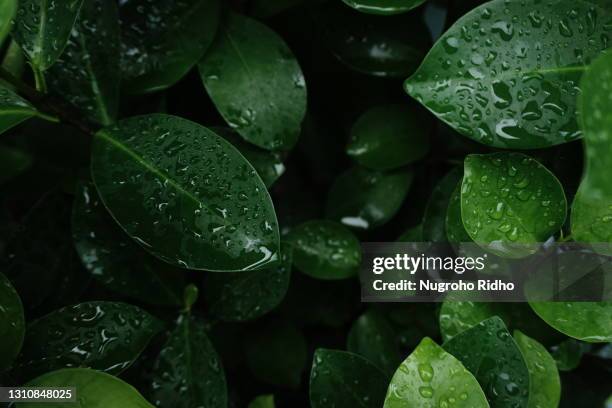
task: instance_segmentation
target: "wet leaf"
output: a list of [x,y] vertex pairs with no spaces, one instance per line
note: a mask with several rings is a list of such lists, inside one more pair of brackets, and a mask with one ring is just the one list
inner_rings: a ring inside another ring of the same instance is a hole
[[476,378],[482,387],[492,408],[512,406],[517,407],[528,407],[529,395],[529,372],[520,350],[501,319],[496,316],[479,323],[473,327],[457,335],[450,340],[444,343],[443,348],[457,358]]
[[231,127],[237,131],[246,141],[265,149],[290,149],[296,143],[306,111],[306,86],[304,77],[296,59],[282,38],[262,24],[245,16],[231,13],[228,17],[214,43],[199,65],[200,74],[207,91],[220,113]]
[[461,362],[436,344],[430,338],[425,337],[411,354],[400,366],[395,373],[389,385],[383,408],[423,407],[431,404],[435,401],[458,408],[488,408],[489,405],[483,392],[474,376],[465,368]]
[[463,173],[461,169],[457,167],[447,173],[438,183],[432,192],[426,207],[422,222],[423,238],[425,242],[429,241],[434,242],[446,242],[447,238],[445,228],[447,210],[451,196],[456,186],[460,181]]
[[25,329],[25,321],[24,312],[20,297],[13,287],[8,279],[0,272],[0,349],[3,351],[0,354],[0,373],[9,368],[21,349],[24,337]]
[[84,266],[94,278],[113,291],[146,303],[158,305],[181,306],[183,290],[185,286],[183,270],[172,267],[154,257],[141,248],[121,230],[104,207],[94,187],[90,182],[78,185],[72,215],[72,234],[76,249]]
[[465,160],[461,197],[461,205],[462,219],[467,232],[474,242],[484,249],[502,257],[519,258],[533,253],[535,246],[529,245],[544,242],[559,230],[565,221],[567,204],[563,189],[557,178],[547,169],[534,159],[519,153],[495,153],[486,155],[468,155]]
[[[78,403],[80,408],[154,408],[139,393],[135,388],[118,378],[95,370],[80,368],[71,368],[54,371],[43,375],[29,382],[26,386],[31,387],[55,387],[76,388]],[[73,401],[63,403],[55,402],[52,408],[72,408],[76,405]],[[41,403],[18,403],[16,408],[39,408]]]
[[121,36],[121,70],[124,81],[123,86],[129,93],[146,93],[165,89],[176,83],[194,67],[211,45],[217,32],[220,15],[220,2],[216,0],[190,0],[182,1],[164,0],[153,2],[146,0],[128,0],[120,2]]
[[32,164],[32,157],[24,151],[17,149],[0,145],[0,184],[2,184],[21,174],[29,168]]
[[17,7],[17,0],[0,0],[0,44],[1,46],[5,38],[12,29],[11,22],[16,13]]
[[412,184],[413,174],[409,169],[400,169],[390,172],[380,172],[356,166],[343,173],[337,178],[332,186],[327,198],[326,213],[327,217],[338,221],[347,226],[359,229],[370,229],[378,227],[390,221],[400,208]]
[[317,349],[314,354],[310,378],[310,402],[312,408],[326,408],[331,406],[339,408],[369,407],[376,408],[381,406],[384,400],[385,392],[389,377],[368,360],[359,355],[344,351],[324,349]]
[[276,218],[271,200],[263,183],[253,168],[235,148],[208,129],[187,120],[167,115],[156,114],[126,119],[95,134],[92,150],[92,175],[98,191],[105,205],[124,230],[149,252],[171,264],[185,268],[221,271],[237,271],[263,268],[278,260],[279,236]]
[[293,248],[293,265],[302,272],[317,279],[333,280],[349,278],[356,275],[361,261],[361,248],[358,240],[347,228],[336,222],[323,220],[313,220],[302,224],[291,230],[287,237]]
[[576,119],[576,101],[579,81],[588,63],[608,46],[607,24],[612,12],[581,0],[507,2],[503,0],[494,0],[476,8],[458,20],[436,43],[417,72],[406,81],[405,90],[441,119],[460,133],[478,142],[495,147],[519,149],[542,148],[567,142],[582,137]]
[[604,342],[612,342],[612,302],[530,302],[530,305],[537,315],[555,329],[570,337],[580,340],[593,343]]
[[188,316],[181,316],[155,363],[153,371],[151,387],[151,400],[155,406],[162,407],[188,408],[195,407],[210,408],[227,407],[227,388],[225,376],[221,361],[206,333],[205,326],[200,322]]
[[514,331],[514,338],[523,356],[528,368],[530,389],[528,408],[556,408],[559,404],[561,393],[561,388],[559,374],[554,360],[545,347],[533,339],[525,335],[519,331]]
[[263,395],[257,397],[249,403],[248,408],[275,408],[274,396],[272,395]]
[[0,84],[0,134],[37,115],[36,109],[28,102],[9,89]]
[[427,0],[343,0],[344,3],[355,9],[364,13],[372,14],[389,15],[404,13],[424,3]]
[[30,379],[45,372],[66,367],[86,367],[113,374],[117,374],[129,367],[143,351],[153,336],[163,328],[161,322],[140,308],[123,303],[98,301],[82,303],[57,310],[28,324],[21,354],[15,365],[14,370],[21,379]]
[[551,349],[551,354],[555,361],[557,368],[561,371],[569,371],[573,370],[579,366],[582,358],[583,354],[589,351],[591,347],[591,344],[579,341],[575,339],[569,338],[554,346]]

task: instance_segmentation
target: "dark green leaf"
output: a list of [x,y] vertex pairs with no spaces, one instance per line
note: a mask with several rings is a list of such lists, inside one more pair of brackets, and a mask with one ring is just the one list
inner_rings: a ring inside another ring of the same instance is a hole
[[0,134],[10,129],[26,120],[31,118],[37,115],[37,111],[32,105],[9,89],[0,84]]
[[332,186],[327,198],[326,213],[327,217],[339,221],[348,226],[360,229],[371,229],[383,225],[392,219],[400,208],[412,184],[413,174],[409,169],[400,169],[389,172],[382,172],[355,166],[338,177]]
[[163,0],[152,2],[145,0],[127,0],[120,2],[121,34],[121,67],[125,89],[131,93],[144,93],[165,89],[176,83],[199,61],[210,46],[217,31],[220,15],[219,0],[189,0],[183,1]]
[[57,310],[28,324],[22,351],[15,365],[15,371],[20,378],[29,379],[46,372],[65,367],[86,367],[114,374],[120,373],[132,364],[145,348],[153,336],[162,329],[161,322],[140,308],[123,303],[102,301],[82,303]]
[[407,92],[422,103],[439,118],[464,135],[483,144],[502,148],[525,149],[546,147],[574,140],[581,136],[576,119],[576,99],[578,83],[587,63],[608,46],[607,24],[612,16],[612,12],[581,0],[573,0],[509,2],[502,0],[494,0],[476,8],[458,20],[436,43],[417,72],[405,82]]
[[378,170],[388,170],[400,167],[423,158],[429,152],[429,123],[418,117],[416,112],[403,105],[386,105],[372,108],[364,113],[355,123],[351,131],[351,139],[347,148],[347,154],[360,164],[366,167]]
[[78,185],[72,215],[72,233],[76,249],[84,266],[94,278],[110,289],[129,297],[151,304],[181,306],[183,302],[182,296],[185,285],[182,269],[172,267],[149,254],[128,237],[114,221],[103,205],[93,185],[88,182]]
[[403,13],[408,11],[424,3],[427,0],[342,0],[349,6],[364,13],[372,14],[389,15]]
[[258,22],[247,17],[232,13],[228,17],[214,43],[199,65],[202,80],[210,96],[221,114],[230,126],[236,130],[246,141],[266,149],[289,149],[296,143],[306,111],[306,86],[302,72],[292,52],[280,37],[270,29]]
[[423,219],[423,241],[443,242],[447,241],[445,227],[446,215],[450,199],[453,192],[462,177],[462,170],[457,167],[448,172],[438,183],[432,192],[427,205]]
[[382,371],[369,361],[359,355],[344,351],[323,349],[315,350],[310,378],[310,402],[312,408],[325,408],[329,407],[344,408],[367,407],[378,408],[383,404],[388,378]]
[[556,363],[557,367],[560,371],[571,371],[578,367],[584,353],[590,350],[591,344],[583,342],[570,338],[556,345],[551,348],[551,353]]
[[220,359],[207,336],[205,326],[200,322],[188,316],[180,316],[175,328],[160,353],[154,365],[151,388],[151,399],[154,404],[159,407],[190,408],[194,407],[211,408],[218,408],[227,407],[227,388],[224,371]]
[[461,183],[459,183],[451,195],[446,215],[445,224],[445,229],[448,241],[452,243],[467,243],[472,242],[472,240],[465,229],[461,216]]
[[257,397],[249,403],[248,408],[275,408],[274,396],[272,395],[263,395]]
[[2,372],[11,366],[13,361],[21,349],[24,337],[25,329],[25,320],[23,308],[20,297],[13,287],[8,279],[0,272],[0,350],[3,350],[0,354],[0,372]]
[[2,0],[0,3],[0,44],[1,46],[5,38],[12,28],[11,21],[16,14],[17,6],[17,0]]
[[427,407],[437,400],[441,407],[445,405],[459,408],[485,408],[489,407],[485,396],[476,379],[459,361],[436,344],[426,336],[412,353],[400,366],[395,373],[389,385],[383,408]]
[[4,183],[12,179],[22,173],[30,167],[32,163],[32,159],[30,155],[20,150],[10,147],[0,146],[0,184]]
[[222,271],[236,271],[262,268],[278,260],[279,236],[276,218],[270,197],[263,183],[253,168],[235,148],[211,131],[190,121],[167,115],[156,114],[127,119],[96,134],[92,149],[92,175],[103,202],[117,221],[127,233],[152,254],[169,263],[186,268]]
[[418,225],[410,228],[403,232],[397,240],[399,242],[423,242],[423,237],[422,224]]
[[603,342],[612,342],[612,302],[530,302],[530,305],[539,317],[555,329],[570,337],[592,343]]
[[293,246],[293,263],[300,271],[317,279],[344,279],[356,275],[361,259],[361,248],[358,240],[347,228],[336,222],[323,220],[316,220],[307,222],[296,227],[290,231],[287,237],[289,241]]

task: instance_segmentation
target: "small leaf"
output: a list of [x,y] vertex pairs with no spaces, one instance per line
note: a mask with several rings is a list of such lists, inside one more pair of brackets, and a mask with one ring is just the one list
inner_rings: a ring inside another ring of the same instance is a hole
[[2,184],[25,172],[32,164],[32,157],[27,153],[17,149],[0,145],[0,184]]
[[222,271],[237,271],[263,268],[278,260],[279,244],[279,233],[273,205],[265,186],[253,168],[235,148],[211,131],[195,123],[170,115],[155,114],[127,119],[97,133],[92,146],[92,173],[95,185],[105,205],[124,230],[150,253],[171,264],[190,269]]
[[224,371],[219,357],[208,337],[204,325],[200,322],[186,315],[179,317],[176,328],[172,331],[168,340],[162,349],[154,365],[152,376],[151,393],[151,399],[156,406],[161,407],[188,408],[196,407],[213,408],[227,407],[227,387]]
[[263,396],[259,396],[254,399],[249,403],[248,408],[275,408],[274,395],[261,395]]
[[356,354],[339,350],[317,349],[314,354],[310,380],[310,400],[312,408],[326,408],[332,406],[338,408],[368,407],[377,408],[381,406],[384,400],[388,377],[378,368],[366,359]]
[[521,352],[501,319],[496,316],[479,323],[475,326],[461,333],[444,343],[443,348],[462,362],[465,366],[476,378],[482,387],[492,408],[509,406],[527,408],[529,399],[529,372]]
[[551,354],[555,361],[557,368],[561,371],[569,371],[573,370],[579,366],[583,355],[583,354],[591,350],[591,344],[579,341],[575,339],[569,338],[554,346],[551,349]]
[[306,111],[306,84],[300,67],[292,52],[281,37],[264,25],[246,16],[230,13],[214,43],[199,65],[200,74],[207,91],[220,113],[231,127],[237,131],[246,141],[265,149],[290,149],[296,143]]
[[404,13],[424,3],[427,0],[343,0],[344,3],[355,9],[364,13],[372,14],[389,15]]
[[570,337],[580,340],[592,343],[607,342],[612,342],[612,302],[530,302],[530,305],[538,316],[555,329]]
[[399,242],[423,242],[423,237],[422,224],[419,225],[409,228],[400,235],[397,240]]
[[120,2],[121,36],[121,68],[124,81],[124,88],[131,93],[147,93],[165,89],[175,84],[194,67],[211,45],[217,32],[220,15],[220,2],[216,0],[194,0],[178,1],[164,0],[153,3],[146,0],[128,0]]
[[426,336],[412,353],[400,366],[395,373],[389,385],[383,408],[424,407],[432,404],[433,401],[458,408],[485,408],[489,407],[485,396],[476,379],[459,361],[436,344]]
[[535,340],[528,337],[519,331],[514,331],[514,338],[524,358],[528,368],[530,389],[528,408],[557,408],[559,404],[561,393],[561,388],[559,374],[554,360],[545,347]]
[[473,242],[471,238],[465,229],[461,215],[461,182],[459,182],[451,195],[445,219],[445,229],[448,241],[451,243],[468,243]]
[[20,0],[12,36],[21,47],[36,70],[44,71],[53,65],[63,52],[80,9],[83,0],[65,0],[60,2],[41,0]]
[[[135,388],[118,378],[95,370],[80,368],[68,368],[47,373],[27,383],[26,387],[53,387],[74,388],[76,392],[76,400],[79,408],[154,408],[139,393]],[[16,404],[16,408],[40,408],[40,402],[25,402]],[[53,402],[53,408],[74,408],[76,402]]]
[[347,148],[347,154],[363,166],[377,170],[388,170],[401,167],[423,158],[429,152],[429,123],[418,117],[416,112],[402,105],[387,105],[372,108],[364,113],[354,124],[351,131],[351,139]]
[[17,5],[17,0],[0,0],[0,47],[4,40],[12,28],[11,21],[13,18],[15,16],[18,4]]
[[447,242],[446,233],[445,229],[446,215],[450,199],[453,192],[462,177],[462,170],[458,166],[447,173],[438,183],[433,190],[427,204],[423,218],[422,227],[423,241],[428,242]]
[[470,155],[465,158],[464,173],[461,194],[461,207],[462,219],[467,232],[474,242],[483,248],[501,257],[518,258],[530,255],[535,250],[535,246],[528,245],[544,242],[559,230],[565,221],[567,208],[565,195],[562,187],[557,178],[541,164],[528,156],[517,153],[496,153],[485,155]]
[[361,261],[361,248],[358,240],[347,228],[336,222],[323,220],[314,220],[301,224],[290,231],[287,237],[293,248],[293,263],[301,272],[318,279],[332,280],[349,278],[356,275]]
[[12,91],[4,86],[0,85],[0,134],[37,115],[37,111],[30,103],[23,99]]
[[[576,120],[576,88],[588,62],[608,46],[607,23],[612,15],[611,11],[580,0],[508,2],[504,0],[494,0],[476,8],[458,20],[435,44],[416,73],[405,82],[405,90],[424,105],[440,119],[465,136],[489,146],[514,149],[529,149],[546,147],[568,142],[582,136]],[[545,51],[541,44],[547,44]]]
[[327,217],[339,221],[345,225],[361,229],[370,229],[378,227],[390,221],[399,210],[412,184],[413,174],[409,169],[400,169],[390,172],[383,172],[371,170],[357,166],[350,169],[339,176],[332,186],[327,198],[326,213]]
[[21,349],[24,337],[25,329],[25,321],[24,312],[20,297],[13,287],[8,279],[0,272],[0,350],[3,350],[0,354],[0,373],[9,368]]
[[98,302],[83,303],[59,309],[28,324],[22,351],[14,369],[20,378],[28,379],[49,371],[65,367],[87,367],[113,374],[117,374],[129,367],[143,351],[153,336],[163,328],[161,322],[138,307],[118,302]]

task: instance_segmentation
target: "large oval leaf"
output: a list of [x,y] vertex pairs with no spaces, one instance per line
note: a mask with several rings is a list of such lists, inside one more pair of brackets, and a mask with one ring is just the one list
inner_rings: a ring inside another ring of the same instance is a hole
[[439,406],[447,405],[459,408],[485,408],[489,407],[485,396],[476,379],[459,361],[436,344],[431,339],[426,337],[420,343],[412,353],[400,366],[395,373],[389,385],[383,408],[396,408],[432,406],[436,401]]
[[220,14],[219,0],[188,0],[184,1],[164,0],[153,2],[145,0],[127,0],[120,2],[121,34],[121,68],[124,81],[124,87],[128,92],[135,93],[151,92],[168,88],[181,79],[202,57],[211,44],[217,31]]
[[563,189],[557,178],[541,164],[528,156],[517,153],[496,153],[487,155],[469,155],[465,160],[461,197],[461,214],[466,231],[475,243],[498,256],[516,258],[528,255],[534,250],[529,244],[541,243],[560,230],[566,218],[567,204]]
[[377,408],[383,404],[388,378],[382,371],[362,356],[348,352],[336,350],[319,349],[314,352],[313,363],[310,378],[310,401],[312,408],[326,408],[332,406],[338,408],[370,407]]
[[[118,378],[95,370],[80,368],[72,368],[54,371],[43,375],[27,383],[27,387],[56,387],[75,388],[79,408],[154,408],[139,393],[135,388]],[[75,402],[55,402],[51,404],[55,408],[75,408]],[[27,403],[18,403],[16,408],[40,408],[40,402],[29,402]]]
[[37,111],[31,104],[9,89],[0,84],[0,134],[23,122],[24,121],[37,115]]
[[228,124],[233,128],[247,141],[265,149],[289,149],[295,144],[300,132],[300,127],[306,111],[306,85],[301,69],[291,51],[285,43],[278,35],[262,24],[247,17],[236,14],[230,14],[222,27],[216,40],[199,65],[202,80],[215,105]]
[[529,372],[521,352],[501,319],[496,316],[479,323],[475,326],[461,333],[444,343],[443,348],[460,360],[463,364],[478,380],[482,387],[492,408],[501,408],[510,406],[518,408],[528,408],[530,384],[529,379]]
[[530,305],[533,309],[544,321],[555,329],[570,337],[589,342],[612,342],[612,302],[530,302]]
[[172,332],[154,364],[151,388],[151,400],[157,407],[167,407],[186,408],[197,407],[214,408],[227,406],[227,388],[224,371],[219,357],[207,336],[204,324],[188,316],[180,316],[176,327]]
[[15,365],[15,371],[21,378],[28,379],[49,371],[65,367],[88,367],[113,374],[117,374],[131,365],[145,348],[153,336],[162,329],[161,322],[138,307],[119,302],[87,302],[59,309],[28,324],[22,351]]
[[5,38],[12,28],[11,21],[16,14],[17,6],[17,0],[0,0],[0,44],[1,46]]
[[0,349],[3,351],[0,354],[0,373],[10,367],[13,361],[21,349],[25,332],[25,323],[24,312],[20,297],[6,277],[0,272]]
[[422,103],[439,118],[464,135],[481,143],[496,147],[518,149],[541,148],[571,141],[581,136],[576,119],[576,100],[579,80],[587,64],[608,46],[607,26],[612,12],[582,0],[561,0],[542,2],[538,0],[516,1],[494,0],[478,7],[459,19],[435,44],[416,73],[406,81],[405,87],[407,92]]
[[192,122],[172,116],[157,114],[127,119],[97,133],[92,146],[92,173],[96,186],[105,205],[124,230],[149,252],[167,262],[184,268],[223,271],[258,269],[278,260],[279,235],[275,212],[268,192],[254,169],[233,146],[209,130]]
[[387,15],[397,14],[406,12],[424,3],[427,0],[342,0],[349,6],[357,10],[365,13]]

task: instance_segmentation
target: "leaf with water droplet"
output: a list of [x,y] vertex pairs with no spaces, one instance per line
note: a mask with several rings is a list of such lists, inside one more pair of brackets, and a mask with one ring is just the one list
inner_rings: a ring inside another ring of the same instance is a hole
[[275,408],[275,406],[274,395],[261,395],[252,400],[249,404],[247,408]]
[[[36,388],[71,388],[76,390],[75,400],[64,402],[52,402],[54,408],[73,408],[77,403],[80,408],[154,408],[151,404],[146,401],[135,388],[117,377],[91,369],[81,368],[70,368],[55,371],[45,374],[28,382],[25,386]],[[18,402],[16,408],[40,408],[40,402]]]
[[97,133],[92,146],[92,174],[94,182],[103,202],[120,226],[145,249],[162,260],[180,267],[199,270],[236,271],[259,269],[271,266],[279,260],[279,233],[274,207],[264,184],[248,161],[228,142],[203,126],[174,116],[155,114],[126,119]]
[[388,382],[388,375],[384,373],[370,361],[359,355],[344,351],[319,348],[315,352],[310,377],[310,402],[312,408],[326,408],[332,406],[338,408],[371,407],[376,408],[381,406],[384,400],[386,387]]
[[144,350],[152,338],[163,329],[163,325],[159,320],[136,306],[118,302],[95,301],[64,307],[29,323],[26,330],[26,334],[21,354],[15,364],[14,371],[20,379],[30,379],[45,372],[66,367],[87,367],[117,375],[130,366]]
[[154,364],[149,395],[152,402],[158,407],[170,407],[181,408],[204,407],[227,407],[227,387],[224,370],[220,359],[207,335],[205,325],[200,321],[187,315],[183,315],[178,318],[177,324],[169,336]]
[[1,46],[5,38],[12,29],[11,22],[16,13],[18,4],[17,5],[17,0],[2,0],[0,3],[0,46]]
[[215,42],[199,64],[199,69],[203,83],[218,110],[230,126],[234,129],[248,142],[265,149],[274,150],[288,150],[296,143],[306,111],[306,83],[300,67],[294,55],[282,38],[266,26],[248,17],[231,13],[221,28]]
[[121,40],[121,67],[124,89],[128,92],[134,94],[148,93],[165,89],[173,85],[186,75],[198,62],[210,47],[217,33],[220,16],[220,0],[195,0],[175,1],[165,0],[153,2],[149,0],[126,0],[120,2]]
[[612,342],[612,302],[530,302],[530,305],[537,315],[553,328],[570,337],[580,340],[593,343],[606,342]]
[[93,277],[109,289],[121,294],[149,304],[172,306],[181,306],[183,290],[185,286],[183,271],[157,259],[141,248],[121,230],[104,207],[92,183],[82,183],[77,186],[75,201],[72,212],[72,234],[76,250],[84,266]]
[[425,337],[410,355],[404,360],[395,373],[389,385],[383,408],[427,407],[437,401],[440,406],[460,408],[485,408],[489,407],[485,396],[476,379],[464,366],[460,361],[448,353],[429,338]]
[[427,0],[343,0],[344,3],[353,8],[363,13],[383,15],[390,15],[404,13],[413,9],[425,2]]
[[29,102],[22,98],[11,90],[0,84],[0,134],[5,132],[23,122],[37,115],[37,110]]
[[361,249],[358,239],[343,225],[332,221],[322,220],[313,220],[302,224],[291,230],[286,238],[293,248],[293,265],[302,272],[317,279],[331,280],[349,278],[356,275],[361,261]]
[[14,148],[0,145],[0,185],[18,176],[30,168],[32,164],[32,157],[24,151]]
[[555,362],[544,346],[535,340],[525,335],[519,331],[514,331],[514,338],[524,358],[528,368],[530,389],[528,408],[557,408],[560,400],[561,392],[561,387],[559,375]]
[[462,168],[456,167],[447,173],[437,184],[434,188],[428,201],[423,218],[422,227],[424,241],[439,242],[446,242],[447,236],[445,228],[446,220],[446,215],[450,199],[453,192],[462,177]]
[[520,350],[507,329],[501,318],[495,316],[485,320],[455,336],[443,344],[443,348],[462,362],[465,366],[476,378],[483,389],[492,408],[509,406],[527,408],[528,406],[530,385],[528,369]]
[[20,297],[4,274],[0,273],[0,349],[3,351],[0,354],[0,372],[4,371],[10,367],[13,361],[20,351],[22,346],[25,330],[25,321],[24,312]]
[[476,8],[458,20],[435,44],[418,70],[405,83],[405,90],[441,119],[460,133],[476,141],[490,146],[515,149],[543,148],[577,139],[582,135],[576,119],[578,83],[589,62],[608,46],[608,22],[612,16],[611,10],[580,0],[564,0],[552,2],[542,2],[535,0],[516,2],[494,0]]
[[538,243],[542,243],[558,232],[565,221],[567,206],[563,188],[557,178],[547,169],[533,158],[519,153],[496,153],[485,155],[468,155],[465,160],[461,196],[461,215],[466,231],[475,243],[490,252],[501,257],[519,258],[532,254],[536,249]]

